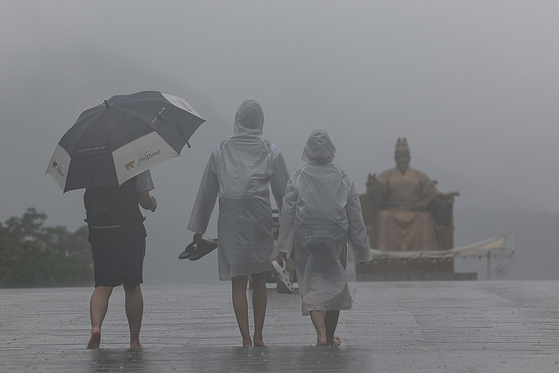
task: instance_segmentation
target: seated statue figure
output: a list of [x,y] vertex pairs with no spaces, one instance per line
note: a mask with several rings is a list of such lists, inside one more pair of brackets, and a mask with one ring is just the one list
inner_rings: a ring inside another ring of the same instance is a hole
[[452,206],[457,192],[445,194],[439,193],[436,187],[437,182],[431,179],[424,173],[409,167],[411,157],[407,142],[405,138],[397,140],[395,152],[396,167],[385,171],[376,176],[370,174],[367,183],[367,194],[362,197],[362,205],[369,203],[363,209],[370,242],[373,249],[385,251],[418,251],[447,250],[453,247],[453,235]]

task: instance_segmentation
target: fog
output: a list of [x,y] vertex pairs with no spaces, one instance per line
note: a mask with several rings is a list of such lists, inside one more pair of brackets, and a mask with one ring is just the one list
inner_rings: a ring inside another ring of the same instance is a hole
[[[301,153],[308,134],[319,125],[328,131],[337,149],[335,163],[346,170],[362,193],[368,174],[392,168],[396,138],[407,137],[412,154],[411,166],[437,180],[441,192],[460,191],[454,210],[538,212],[554,219],[559,213],[559,199],[554,195],[559,185],[559,174],[555,165],[559,90],[559,3],[552,1],[417,1],[164,1],[5,1],[0,16],[0,141],[1,171],[0,222],[34,207],[48,215],[47,225],[64,225],[73,230],[83,224],[83,190],[64,193],[45,171],[55,146],[81,112],[114,95],[154,89],[185,97],[206,120],[190,141],[192,148],[152,169],[159,207],[155,213],[145,212],[148,237],[144,279],[146,283],[194,283],[218,281],[215,252],[197,262],[178,261],[177,256],[193,238],[186,227],[204,167],[214,146],[232,133],[234,115],[242,100],[253,96],[261,102],[265,115],[264,136],[281,148],[291,173],[302,165]],[[478,231],[478,226],[457,226],[457,245],[499,234],[510,227],[497,224],[496,232]],[[558,252],[555,231],[546,252]],[[216,237],[215,212],[206,236]],[[537,270],[527,277],[538,278]]]

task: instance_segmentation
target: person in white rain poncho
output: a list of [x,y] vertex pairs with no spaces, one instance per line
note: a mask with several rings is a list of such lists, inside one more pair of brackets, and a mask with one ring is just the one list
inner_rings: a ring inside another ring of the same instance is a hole
[[262,137],[264,117],[260,104],[254,98],[243,101],[236,114],[234,126],[234,135],[217,145],[212,153],[204,173],[188,226],[189,230],[195,232],[194,242],[200,243],[205,232],[218,195],[219,199],[218,240],[218,264],[220,280],[232,280],[232,298],[234,310],[243,340],[243,346],[252,346],[248,320],[248,307],[246,293],[248,276],[251,276],[253,292],[254,328],[254,346],[264,346],[262,332],[266,310],[267,294],[265,272],[270,268],[270,258],[273,254],[274,242],[269,188],[270,186],[278,208],[281,212],[282,201],[289,176],[282,154],[276,146]]
[[356,262],[362,266],[372,259],[367,237],[357,190],[345,172],[333,163],[335,148],[326,130],[318,129],[311,133],[304,148],[302,160],[308,163],[294,173],[289,180],[282,207],[277,261],[281,265],[288,254],[293,254],[302,302],[302,315],[310,315],[317,334],[317,345],[338,345],[342,342],[334,334],[338,321],[339,311],[352,308],[355,290],[348,285],[346,277],[347,253],[348,240],[354,250]]

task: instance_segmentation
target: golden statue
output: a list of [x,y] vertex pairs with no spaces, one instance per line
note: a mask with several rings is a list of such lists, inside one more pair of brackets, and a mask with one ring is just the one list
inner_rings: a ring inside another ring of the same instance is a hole
[[409,167],[411,157],[409,147],[405,138],[399,138],[396,145],[395,156],[396,167],[382,172],[378,176],[369,174],[367,185],[367,194],[361,196],[361,203],[369,237],[369,241],[373,249],[385,251],[418,251],[447,250],[453,248],[453,214],[452,210],[455,196],[459,196],[458,192],[444,194],[439,192],[436,187],[437,182],[422,172]]

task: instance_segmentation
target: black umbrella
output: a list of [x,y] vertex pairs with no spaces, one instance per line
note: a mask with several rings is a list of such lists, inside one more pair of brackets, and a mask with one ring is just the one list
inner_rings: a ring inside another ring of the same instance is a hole
[[73,126],[64,135],[58,144],[52,157],[46,173],[50,174],[65,192],[70,190],[108,185],[118,185],[148,169],[166,160],[179,155],[182,149],[199,126],[205,121],[190,105],[185,99],[157,91],[145,91],[128,95],[116,95],[97,106],[83,112]]

